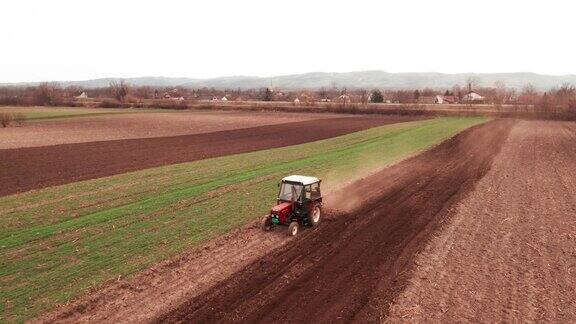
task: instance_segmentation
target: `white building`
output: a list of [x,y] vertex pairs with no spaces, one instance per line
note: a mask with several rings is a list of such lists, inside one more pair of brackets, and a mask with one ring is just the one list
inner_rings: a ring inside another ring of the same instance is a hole
[[483,101],[485,98],[479,94],[473,91],[470,91],[463,97],[463,101],[467,102],[474,101]]
[[82,93],[74,98],[79,99],[86,99],[88,98],[88,94],[87,96],[86,92],[82,92]]
[[351,97],[347,94],[343,94],[341,95],[336,99],[340,102],[342,103],[346,103],[344,104],[349,103],[351,102]]

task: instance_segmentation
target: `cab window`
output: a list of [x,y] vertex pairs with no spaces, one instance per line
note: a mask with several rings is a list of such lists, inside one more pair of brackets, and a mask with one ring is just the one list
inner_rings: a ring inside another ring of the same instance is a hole
[[297,184],[287,183],[282,183],[279,195],[279,199],[285,201],[299,201],[302,189],[302,186]]
[[312,195],[313,199],[317,199],[322,197],[321,196],[320,183],[314,183],[312,187]]
[[321,197],[319,183],[315,183],[308,186],[306,186],[306,198],[309,199],[317,199]]
[[305,185],[305,198],[309,200],[311,199],[312,194],[312,190],[311,185],[307,185],[306,187]]

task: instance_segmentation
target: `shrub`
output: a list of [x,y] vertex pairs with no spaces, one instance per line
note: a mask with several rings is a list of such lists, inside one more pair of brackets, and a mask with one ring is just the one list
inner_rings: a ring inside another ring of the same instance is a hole
[[374,90],[372,93],[371,97],[371,101],[374,103],[382,103],[384,100],[384,98],[382,94],[379,90]]
[[25,115],[22,113],[18,112],[13,114],[13,119],[15,123],[19,126],[22,126],[24,123],[25,119]]
[[119,101],[112,99],[104,99],[100,102],[99,107],[104,108],[117,108],[121,107],[121,103]]
[[13,116],[11,114],[7,113],[0,113],[0,125],[5,128],[6,127],[7,127],[11,124]]
[[33,93],[33,97],[35,105],[44,106],[53,106],[58,105],[62,103],[62,98],[63,92],[59,85],[55,83],[51,83],[43,82],[38,85],[38,86],[34,88]]

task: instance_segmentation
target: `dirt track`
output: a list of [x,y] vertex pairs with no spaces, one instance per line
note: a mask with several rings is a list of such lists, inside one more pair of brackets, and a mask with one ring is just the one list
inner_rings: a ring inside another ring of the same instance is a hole
[[406,290],[398,298],[390,313],[389,322],[425,323],[468,322],[576,323],[576,172],[576,122],[522,121],[515,125],[490,171],[479,183],[473,193],[459,204],[454,215],[416,260],[417,267]]
[[[286,321],[291,322],[380,321],[387,315],[389,304],[405,284],[412,259],[422,248],[430,235],[446,217],[451,209],[489,169],[492,159],[498,152],[513,122],[508,120],[498,120],[469,130],[423,154],[387,169],[348,188],[342,195],[348,199],[354,197],[359,207],[353,208],[354,212],[328,216],[322,226],[315,230],[308,230],[285,246],[258,260],[211,289],[156,318],[160,322],[192,321],[205,323],[228,321],[257,322]],[[334,206],[341,199],[334,194],[328,203]]]
[[332,118],[230,130],[199,134],[165,137],[82,143],[26,148],[0,150],[0,196],[28,190],[117,174],[158,166],[271,148],[297,144],[333,137],[380,125],[412,120],[415,118],[395,116],[371,116],[362,117]]

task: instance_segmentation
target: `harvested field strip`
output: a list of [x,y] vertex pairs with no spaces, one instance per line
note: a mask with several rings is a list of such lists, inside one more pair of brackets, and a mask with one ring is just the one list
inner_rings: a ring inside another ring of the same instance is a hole
[[76,117],[84,117],[117,114],[151,112],[164,112],[175,111],[177,110],[161,109],[134,109],[124,108],[120,109],[100,108],[83,108],[61,107],[0,107],[0,113],[21,113],[27,121],[54,119]]
[[260,216],[274,200],[277,191],[276,184],[279,178],[289,173],[311,173],[323,177],[328,184],[360,175],[419,152],[484,119],[444,118],[432,120],[388,125],[326,140],[299,145],[162,167],[60,186],[0,198],[0,244],[1,248],[0,299],[4,306],[0,319],[9,320],[27,319],[56,304],[64,302],[95,285],[144,268],[157,261]]
[[10,127],[1,129],[0,136],[0,149],[15,149],[29,147],[37,147],[79,143],[146,138],[152,138],[207,133],[220,131],[311,120],[334,118],[344,118],[355,117],[350,115],[320,114],[304,114],[264,112],[250,112],[194,111],[187,110],[171,111],[117,109],[106,109],[112,113],[101,112],[90,118],[62,118],[46,121],[40,120],[34,123],[26,123],[20,127]]

